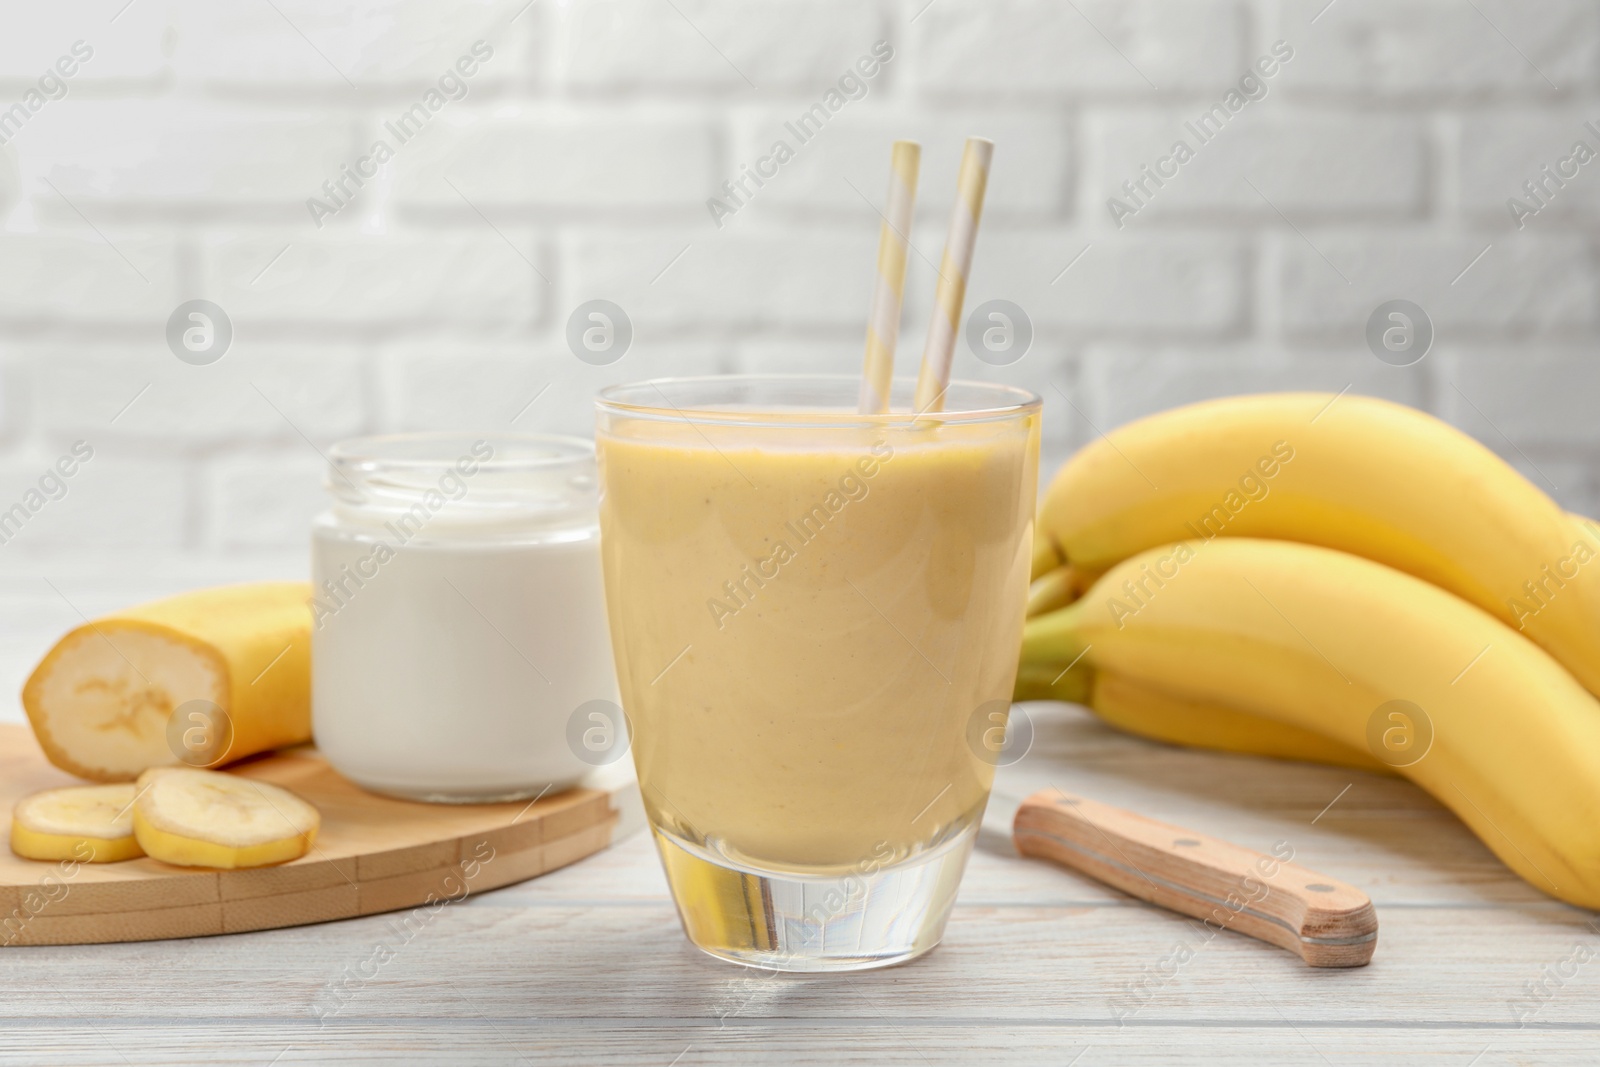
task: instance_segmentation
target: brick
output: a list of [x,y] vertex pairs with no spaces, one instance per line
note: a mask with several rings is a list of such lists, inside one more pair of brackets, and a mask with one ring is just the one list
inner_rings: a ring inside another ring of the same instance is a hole
[[180,443],[225,443],[236,440],[282,440],[304,448],[302,434],[321,443],[360,431],[365,424],[360,362],[349,352],[319,348],[273,349],[242,342],[211,366],[194,366],[181,362],[163,346],[146,352],[86,352],[79,350],[42,350],[34,360],[36,421],[53,432],[100,438],[150,440]]
[[1244,62],[1240,48],[1244,35],[1245,15],[1239,4],[1217,0],[1097,0],[1066,5],[1050,0],[937,0],[912,22],[910,51],[916,59],[915,83],[920,94],[1001,96],[1060,94],[1095,96],[1111,94],[1149,94],[1152,84],[1161,91],[1216,88],[1238,76]]
[[[863,319],[863,339],[854,338],[824,341],[783,338],[763,338],[744,341],[736,346],[735,355],[737,372],[751,374],[808,374],[855,375],[861,372],[864,343],[864,323]],[[896,361],[902,376],[914,376],[919,349],[912,352],[902,340]]]
[[[63,220],[77,221],[76,215],[60,200],[63,195],[94,218],[93,205],[128,202],[188,208],[209,205],[239,206],[276,203],[302,211],[305,198],[320,194],[321,183],[337,174],[338,167],[354,158],[354,128],[347,120],[311,112],[242,110],[228,105],[167,100],[86,101],[66,100],[28,124],[17,139],[25,174],[39,179],[32,189],[35,202]],[[55,184],[59,193],[41,182],[45,177]]]
[[23,196],[21,176],[17,162],[15,149],[0,145],[0,221],[10,217]]
[[733,229],[713,230],[707,228],[670,235],[606,235],[569,242],[573,302],[598,297],[614,300],[632,317],[636,336],[643,339],[695,324],[765,328],[805,325],[865,328],[876,253],[876,233],[858,228],[838,231],[746,234]]
[[405,145],[386,127],[376,133],[397,149],[393,163],[397,198],[403,203],[448,208],[481,226],[475,208],[498,221],[519,208],[679,208],[705,219],[704,201],[713,186],[726,175],[713,174],[715,140],[710,123],[668,115],[646,120],[590,110],[586,113],[508,118],[446,114]]
[[272,435],[303,447],[306,436],[319,443],[367,432],[371,428],[364,363],[358,350],[346,347],[302,343],[293,347],[252,343],[247,340],[239,347],[237,362],[229,364],[227,356],[215,366],[234,376],[234,391],[245,385],[252,400],[275,408],[273,415],[277,422]]
[[1147,348],[1110,343],[1090,347],[1085,358],[1083,397],[1077,401],[1102,433],[1135,419],[1201,400],[1239,394],[1286,391],[1324,391],[1332,395],[1348,388],[1352,394],[1377,396],[1416,406],[1423,402],[1423,379],[1414,368],[1398,368],[1382,363],[1365,350],[1294,355],[1250,346],[1198,350],[1188,347]]
[[[469,429],[511,430],[513,417],[556,377],[561,364],[555,353],[479,348],[457,343],[388,353],[381,360],[386,412],[385,431],[392,432]],[[545,393],[530,411],[537,410],[549,394]],[[530,416],[526,411],[517,428]]]
[[[1303,237],[1289,232],[1276,237],[1281,257],[1278,279],[1284,328],[1290,333],[1360,337],[1370,314],[1379,304],[1392,299],[1411,299],[1429,313],[1440,341],[1448,338],[1451,330],[1471,330],[1497,334],[1591,332],[1596,326],[1594,295],[1597,278],[1592,255],[1583,240],[1569,237],[1527,237],[1494,241],[1479,237],[1442,237],[1422,232],[1355,233],[1308,229]],[[1462,274],[1484,247],[1493,244],[1486,255]]]
[[[1119,234],[1072,230],[988,231],[980,240],[965,305],[969,311],[988,299],[1007,299],[1021,306],[1038,326],[1135,335],[1214,335],[1235,332],[1243,325],[1247,298],[1242,246],[1231,237],[1179,235],[1147,236],[1128,231]],[[916,286],[910,290],[920,298],[933,291],[933,271],[918,261]],[[937,244],[925,250],[936,256]]]
[[1462,5],[1449,0],[1340,0],[1310,24],[1328,0],[1280,0],[1276,13],[1276,34],[1297,46],[1297,56],[1287,79],[1295,91],[1334,91],[1362,97],[1391,96],[1446,97],[1501,92],[1544,95],[1565,92],[1594,88],[1600,56],[1600,12],[1580,0],[1548,0],[1535,4],[1487,0]]
[[143,232],[132,232],[102,224],[97,234],[87,223],[74,217],[75,224],[64,223],[49,233],[0,233],[0,319],[27,321],[56,319],[83,322],[164,321],[176,304],[176,247],[172,239]]
[[[1206,141],[1195,131],[1208,106],[1194,104],[1177,110],[1097,113],[1087,122],[1088,157],[1095,160],[1095,172],[1088,182],[1086,209],[1111,222],[1107,200],[1115,196],[1137,214],[1122,219],[1124,226],[1147,225],[1152,218],[1192,216],[1205,213],[1277,221],[1279,210],[1295,219],[1418,215],[1427,197],[1427,157],[1424,128],[1418,120],[1292,108],[1275,96],[1276,84],[1268,82],[1269,96],[1246,105],[1220,128],[1205,127]],[[1180,141],[1196,154],[1186,164],[1160,163]],[[1164,184],[1158,187],[1140,171],[1146,164]],[[1140,189],[1137,199],[1122,187],[1126,181]],[[1177,172],[1163,179],[1158,167]]]
[[486,227],[467,236],[459,233],[370,235],[331,231],[314,237],[308,221],[306,237],[292,234],[216,236],[205,247],[206,296],[224,307],[236,323],[361,322],[389,330],[424,321],[489,330],[522,327],[536,320],[545,301],[545,284],[529,263],[541,264],[537,244],[527,233],[501,227],[512,246]]
[[500,348],[398,349],[385,358],[392,431],[471,429],[498,432],[566,434],[590,439],[594,432],[594,396],[606,384],[669,376],[726,373],[735,367],[719,345],[660,344],[638,339],[617,363],[599,368],[582,362],[565,349],[541,347],[537,353]]
[[[142,0],[118,14],[120,3],[103,12],[97,9],[92,15],[80,5],[37,5],[13,10],[9,19],[26,18],[26,32],[8,32],[0,36],[0,89],[6,106],[21,96],[16,90],[34,84],[47,71],[74,70],[65,80],[69,98],[78,87],[99,83],[147,81],[161,76],[169,66],[162,42],[171,24],[171,4],[162,0]],[[72,55],[72,45],[80,42],[93,53],[86,60]],[[76,61],[57,68],[56,63],[64,56]]]
[[[992,366],[977,359],[964,342],[959,340],[952,368],[953,380],[997,383],[1031,391],[1043,399],[1043,444],[1066,446],[1072,424],[1077,421],[1064,396],[1071,393],[1075,364],[1059,345],[1036,340],[1018,362],[1005,366]],[[744,374],[831,374],[854,378],[860,375],[863,343],[857,340],[824,342],[783,339],[760,339],[743,342],[736,349],[736,370]],[[922,347],[921,324],[914,330],[905,331],[897,354],[898,377],[909,383],[915,380]]]
[[754,18],[748,5],[732,0],[682,0],[670,5],[648,0],[581,0],[560,6],[556,49],[561,83],[585,91],[646,88],[768,90],[789,88],[822,91],[886,35],[877,6],[848,0],[767,0]]
[[854,104],[833,118],[805,143],[783,126],[805,111],[801,105],[744,113],[737,121],[733,152],[736,163],[733,173],[717,175],[715,184],[741,176],[782,139],[796,155],[759,189],[747,178],[752,217],[760,218],[773,208],[840,211],[871,221],[884,209],[889,169],[889,144],[902,137],[923,144],[918,202],[929,233],[945,224],[953,197],[964,138],[977,133],[995,140],[998,147],[986,196],[985,221],[1014,217],[1060,216],[1069,210],[1074,160],[1066,115],[1052,111],[950,110],[914,112]]
[[[993,366],[978,360],[964,341],[959,342],[952,370],[952,379],[995,383],[1028,390],[1042,399],[1041,467],[1048,457],[1058,463],[1079,439],[1083,419],[1068,401],[1069,396],[1076,400],[1074,393],[1078,363],[1058,345],[1036,339],[1028,351],[1017,363],[1001,366]],[[920,356],[920,347],[907,355],[907,373],[914,365],[909,357]]]
[[208,505],[205,521],[205,543],[224,549],[250,549],[304,547],[309,543],[311,519],[327,507],[327,495],[322,487],[327,465],[309,448],[301,452],[233,457],[208,465],[202,480]]
[[1438,357],[1444,382],[1439,389],[1442,416],[1476,436],[1509,458],[1518,458],[1515,447],[1563,446],[1600,447],[1600,429],[1594,420],[1594,398],[1600,395],[1600,368],[1590,348],[1520,347],[1513,349],[1485,350],[1446,349]]
[[347,90],[350,83],[362,90],[399,84],[419,87],[435,81],[481,39],[493,53],[468,80],[468,88],[531,74],[538,7],[520,12],[524,0],[464,0],[446,5],[423,0],[363,0],[333,6],[309,0],[274,0],[274,4],[218,4],[202,0],[179,0],[174,65],[182,77],[218,83],[260,83]]
[[[1577,165],[1576,159],[1567,169],[1577,166],[1576,175],[1562,178],[1556,166],[1572,154],[1575,143],[1581,141],[1593,152],[1600,152],[1600,138],[1584,127],[1590,121],[1600,128],[1600,107],[1587,113],[1565,109],[1552,113],[1521,109],[1466,116],[1461,122],[1458,180],[1461,211],[1510,227],[1517,225],[1506,201],[1514,197],[1537,213],[1523,222],[1533,233],[1559,233],[1562,221],[1576,219],[1592,222],[1600,217],[1600,162]],[[1549,204],[1544,206],[1522,188],[1524,182],[1545,178],[1540,169],[1547,164],[1563,186],[1547,178],[1540,196]]]
[[23,345],[0,343],[0,440],[9,443],[16,441],[25,430],[30,413],[31,393]]
[[[73,548],[120,548],[177,546],[184,542],[188,495],[185,472],[177,464],[127,458],[102,439],[87,439],[95,454],[66,481],[66,495],[44,503],[13,539],[0,547],[0,554],[49,552]],[[23,500],[25,491],[38,485],[39,479],[63,452],[41,451],[26,457],[11,458],[0,465],[0,512]]]

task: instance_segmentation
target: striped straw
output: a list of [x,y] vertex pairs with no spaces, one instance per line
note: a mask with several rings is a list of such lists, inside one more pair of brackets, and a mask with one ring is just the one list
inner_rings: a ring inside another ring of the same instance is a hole
[[901,140],[893,143],[887,209],[880,231],[876,280],[867,334],[859,411],[864,414],[887,412],[901,313],[908,239],[916,193],[920,160],[920,146],[917,142]]
[[954,349],[993,150],[993,141],[974,137],[966,140],[958,180],[958,195],[952,212],[946,246],[941,261],[934,309],[926,340],[915,396],[915,409],[918,413],[941,410],[949,381]]

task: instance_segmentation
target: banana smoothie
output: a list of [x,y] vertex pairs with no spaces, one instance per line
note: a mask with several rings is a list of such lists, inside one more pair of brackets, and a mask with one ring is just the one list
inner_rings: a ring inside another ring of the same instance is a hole
[[950,841],[976,825],[987,799],[994,768],[969,745],[970,726],[982,708],[1005,708],[1012,690],[1028,580],[1039,425],[1036,406],[988,419],[952,412],[946,419],[852,418],[842,411],[786,412],[751,420],[712,413],[702,419],[601,408],[602,550],[613,645],[645,803],[658,833],[720,862],[758,871],[835,872],[900,862]]

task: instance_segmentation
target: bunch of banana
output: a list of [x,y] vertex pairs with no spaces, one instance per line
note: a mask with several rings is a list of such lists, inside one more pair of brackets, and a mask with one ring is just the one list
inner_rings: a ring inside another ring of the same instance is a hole
[[1592,692],[1600,693],[1600,564],[1600,526],[1567,514],[1550,498],[1477,441],[1423,412],[1374,398],[1303,393],[1241,396],[1187,406],[1131,423],[1081,450],[1058,472],[1042,503],[1034,562],[1035,578],[1063,562],[1081,576],[1095,576],[1140,551],[1180,541],[1233,537],[1281,539],[1339,549],[1422,578],[1487,611],[1549,651]]
[[1119,727],[1170,742],[1403,773],[1457,813],[1507,865],[1545,892],[1586,907],[1600,904],[1600,655],[1600,527],[1572,516],[1472,439],[1425,415],[1387,402],[1348,396],[1288,394],[1237,398],[1195,405],[1124,427],[1072,458],[1050,487],[1041,511],[1036,577],[1018,676],[1017,697],[1077,700]]

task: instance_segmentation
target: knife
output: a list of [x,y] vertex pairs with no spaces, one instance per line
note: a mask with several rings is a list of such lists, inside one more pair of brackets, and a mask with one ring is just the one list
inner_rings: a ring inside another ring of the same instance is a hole
[[1356,888],[1292,862],[1293,848],[1283,843],[1267,854],[1058,790],[1045,789],[1030,795],[1019,807],[1013,822],[1013,843],[1022,855],[1050,860],[1145,901],[1202,920],[1210,927],[1236,931],[1293,951],[1312,967],[1358,967],[1370,962],[1377,944],[1377,916],[1369,898]]

